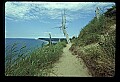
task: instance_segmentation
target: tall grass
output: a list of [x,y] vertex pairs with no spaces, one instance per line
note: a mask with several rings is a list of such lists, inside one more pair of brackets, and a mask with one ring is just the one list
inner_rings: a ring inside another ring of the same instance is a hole
[[116,42],[116,33],[115,26],[116,21],[115,18],[116,20],[115,14],[113,17],[112,15],[108,17],[107,17],[103,15],[102,14],[99,20],[100,21],[96,21],[96,18],[95,18],[89,22],[89,24],[84,27],[81,31],[78,37],[73,40],[73,44],[71,48],[70,49],[73,53],[73,54],[77,55],[82,58],[89,69],[93,76],[100,77],[110,77],[115,75],[115,56],[116,44],[115,40]]
[[[41,47],[43,48],[39,48],[29,53],[26,54],[30,54],[28,55],[30,56],[24,57],[21,55],[25,53],[21,52],[21,54],[17,53],[18,56],[18,54],[20,55],[17,59],[17,60],[15,64],[9,64],[9,62],[8,61],[12,59],[6,59],[6,62],[5,75],[10,76],[49,76],[50,73],[54,73],[53,72],[50,68],[54,67],[53,66],[53,62],[54,64],[58,59],[59,61],[60,55],[61,57],[63,47],[67,46],[66,45],[66,43],[64,42],[59,42],[55,45],[47,46],[48,45]],[[11,54],[14,55],[14,52],[12,48]],[[18,51],[20,52],[23,48],[24,50],[25,46],[23,47]],[[13,45],[14,47],[16,46],[14,45]]]
[[16,64],[22,60],[25,60],[23,59],[27,58],[27,54],[31,53],[27,51],[29,50],[27,50],[25,45],[22,45],[20,49],[18,47],[18,43],[13,43],[15,44],[9,45],[7,46],[5,50],[5,55],[6,53],[5,58],[5,74],[10,73],[8,72],[12,72],[12,67]]

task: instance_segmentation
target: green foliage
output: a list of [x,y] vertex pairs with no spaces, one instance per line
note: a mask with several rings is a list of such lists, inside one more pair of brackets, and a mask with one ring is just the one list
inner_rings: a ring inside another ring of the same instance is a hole
[[[83,59],[93,76],[97,76],[96,77],[100,76],[105,77],[114,76],[115,74],[115,52],[116,44],[115,40],[116,36],[116,30],[115,32],[116,26],[116,15],[111,14],[109,15],[111,16],[101,15],[98,21],[96,18],[96,17],[91,20],[80,32],[79,37],[71,41],[73,41],[73,44],[71,48],[70,49],[73,53],[73,54],[77,55]],[[108,13],[112,11],[112,10],[116,10],[116,7],[112,7],[109,11],[106,12]]]
[[105,16],[112,17],[110,16],[115,16],[116,14],[116,5],[113,5],[111,9],[110,7],[107,11],[106,13],[105,11]]
[[104,40],[100,40],[99,42],[100,46],[104,49],[103,50],[106,54],[107,55],[112,58],[115,59],[115,47],[116,49],[115,40],[115,36],[113,36],[109,34],[107,35],[103,35]]
[[79,51],[78,49],[78,56],[80,56],[84,61],[88,67],[91,72],[93,76],[97,77],[101,76],[99,77],[103,76],[102,77],[114,76],[115,68],[115,59],[110,57],[111,56],[106,55],[106,52],[103,51],[103,47],[102,49],[101,46],[96,43],[97,44],[93,44],[83,47],[82,49],[81,47]]
[[99,35],[95,33],[91,33],[88,35],[84,35],[84,36],[81,41],[82,42],[83,40],[84,46],[87,45],[91,44],[92,43],[96,43],[99,39]]
[[[66,43],[64,42],[59,42],[55,45],[48,46],[44,46],[41,48],[39,48],[35,50],[28,54],[31,56],[25,57],[20,60],[21,57],[22,56],[17,57],[19,58],[18,60],[20,61],[16,61],[16,63],[14,64],[10,64],[11,67],[9,67],[5,68],[5,75],[10,76],[46,76],[53,71],[49,68],[52,68],[53,63],[57,61],[60,57],[61,56],[63,47],[67,46],[66,45]],[[8,58],[6,61],[9,60]],[[23,49],[23,48],[24,47],[20,48]],[[8,64],[5,65],[8,66]],[[13,50],[12,52],[14,52]]]
[[[25,55],[26,51],[26,48],[25,50],[26,46],[24,44],[18,51],[17,46],[18,43],[15,43],[11,46],[13,47],[7,46],[6,49],[6,53],[8,54],[5,58],[5,69],[8,69],[12,67],[10,66],[12,66],[17,62],[18,62],[23,59],[25,59],[23,58],[27,56]],[[20,55],[17,55],[18,54]],[[17,56],[18,56],[18,57],[17,58]]]

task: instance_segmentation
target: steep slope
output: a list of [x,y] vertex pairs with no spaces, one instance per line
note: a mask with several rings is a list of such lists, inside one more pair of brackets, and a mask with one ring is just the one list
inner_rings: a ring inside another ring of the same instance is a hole
[[70,49],[73,53],[74,54],[83,59],[85,63],[89,69],[92,74],[92,76],[101,77],[110,77],[115,75],[115,51],[116,45],[115,41],[116,35],[116,8],[114,5],[113,8],[109,9],[105,14],[100,16],[99,20],[95,18],[89,22],[89,24],[84,27],[81,31],[78,37],[72,39],[73,44],[71,48]]

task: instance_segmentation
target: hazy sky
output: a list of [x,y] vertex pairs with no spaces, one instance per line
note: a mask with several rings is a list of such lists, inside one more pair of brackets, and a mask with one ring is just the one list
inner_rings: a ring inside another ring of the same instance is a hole
[[79,35],[80,31],[85,25],[89,23],[89,21],[95,17],[95,10],[97,6],[101,8],[104,12],[105,11],[113,5],[115,5],[115,3],[111,2],[6,2],[5,5],[5,37],[8,38],[34,38],[45,37],[49,37],[48,33],[50,32],[53,38],[54,37],[64,37],[63,32],[58,28],[53,28],[56,27],[60,27],[61,25],[61,14],[65,8],[66,10],[66,18],[67,22],[66,26],[69,27],[66,29],[68,34],[70,37]]

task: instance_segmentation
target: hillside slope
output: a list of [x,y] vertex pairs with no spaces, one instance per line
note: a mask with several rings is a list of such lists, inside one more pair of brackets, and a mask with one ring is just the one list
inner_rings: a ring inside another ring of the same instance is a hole
[[101,15],[99,19],[99,21],[96,17],[91,20],[88,25],[85,26],[80,32],[79,36],[77,37],[72,38],[72,42],[73,44],[71,48],[70,49],[73,53],[73,54],[78,56],[78,57],[82,58],[89,69],[89,70],[92,74],[92,76],[99,77],[110,77],[115,75],[115,50],[116,42],[115,44],[116,32],[116,8],[114,5],[112,8],[108,9],[108,11],[103,14],[105,15]]

